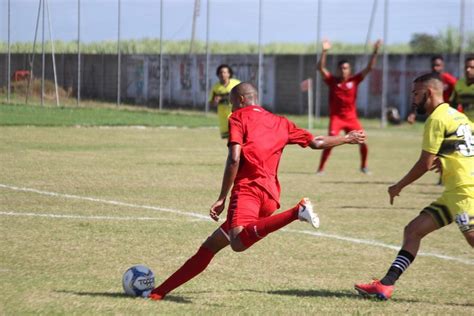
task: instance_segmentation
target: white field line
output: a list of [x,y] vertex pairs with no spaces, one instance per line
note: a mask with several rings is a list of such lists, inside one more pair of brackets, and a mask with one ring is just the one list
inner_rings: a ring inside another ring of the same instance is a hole
[[[400,246],[391,245],[376,241],[341,236],[337,235],[318,232],[303,230],[282,229],[284,231],[294,233],[305,234],[319,237],[328,238],[359,244],[374,246],[384,248],[392,249],[397,251],[400,250]],[[418,252],[417,256],[433,257],[450,261],[455,261],[470,265],[474,265],[474,260],[444,255],[442,254],[426,252]]]
[[139,221],[176,221],[180,219],[167,218],[151,217],[133,217],[125,216],[127,217],[113,216],[91,216],[60,214],[37,213],[27,212],[6,212],[0,211],[0,215],[10,216],[25,217],[40,217],[51,218],[64,219],[99,220],[104,220]]
[[[146,209],[183,215],[196,218],[207,221],[213,221],[208,217],[197,213],[159,207],[144,205],[139,205],[110,200],[66,194],[44,191],[28,188],[24,188],[2,184],[0,184],[0,188],[10,189],[11,190],[36,193],[38,194],[65,198],[82,200],[102,203],[135,208]],[[376,241],[348,237],[332,234],[304,230],[282,229],[286,232],[309,235],[319,237],[334,239],[353,243],[366,245],[390,249],[398,251],[401,247]],[[433,257],[449,261],[455,261],[470,265],[474,265],[474,260],[465,258],[455,257],[436,253],[420,252],[417,254],[421,256]],[[77,218],[92,219],[91,216],[69,215],[44,214],[28,213],[0,212],[0,215],[20,216],[19,214],[30,214],[25,216],[34,216],[64,218]],[[121,217],[95,216],[94,219],[116,219],[127,220],[138,219],[134,217]],[[141,220],[157,220],[157,218],[149,217],[151,218],[142,217]]]
[[0,188],[10,189],[12,190],[19,191],[36,193],[38,194],[64,198],[82,200],[101,203],[134,208],[145,209],[158,211],[190,216],[204,220],[210,220],[208,216],[192,212],[188,212],[167,208],[152,206],[144,205],[140,205],[123,202],[101,199],[90,197],[81,196],[66,194],[44,191],[29,188],[25,188],[0,184]]

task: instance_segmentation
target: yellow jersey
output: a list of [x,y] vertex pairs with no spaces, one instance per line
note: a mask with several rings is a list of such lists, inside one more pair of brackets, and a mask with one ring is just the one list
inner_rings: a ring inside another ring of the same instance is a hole
[[447,192],[459,187],[474,186],[474,138],[472,134],[474,127],[472,123],[464,114],[449,106],[449,103],[443,103],[434,110],[425,122],[422,149],[441,158],[442,168],[442,180]]
[[227,86],[225,86],[219,82],[216,83],[213,87],[210,93],[209,100],[209,102],[212,102],[214,96],[220,96],[221,98],[219,104],[230,105],[229,95],[231,90],[237,85],[241,82],[240,81],[236,79],[231,78]]

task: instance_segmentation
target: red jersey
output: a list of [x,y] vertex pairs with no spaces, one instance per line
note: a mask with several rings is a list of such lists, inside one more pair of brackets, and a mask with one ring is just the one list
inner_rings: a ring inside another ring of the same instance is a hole
[[444,88],[443,92],[443,96],[444,102],[449,102],[450,97],[454,89],[454,87],[457,81],[457,78],[446,72],[444,72],[440,74],[440,76],[443,82]]
[[338,78],[335,77],[331,74],[324,78],[325,83],[329,86],[329,116],[336,116],[347,119],[357,118],[357,111],[356,107],[357,91],[359,83],[364,79],[363,75],[360,73],[349,78],[343,82]]
[[277,175],[278,168],[280,160],[284,147],[288,144],[297,144],[303,147],[308,146],[313,139],[313,135],[309,132],[296,126],[295,124],[284,117],[274,115],[258,105],[243,107],[233,112],[229,118],[229,145],[233,143],[240,144],[242,149],[239,168],[234,183],[234,189],[240,185],[251,184],[255,184],[265,190],[275,201],[279,202],[280,190],[280,186]]

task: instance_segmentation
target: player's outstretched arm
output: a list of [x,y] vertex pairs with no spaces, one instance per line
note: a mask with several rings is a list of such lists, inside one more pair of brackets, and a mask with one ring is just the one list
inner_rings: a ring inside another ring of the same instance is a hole
[[320,72],[324,78],[326,78],[330,76],[330,72],[329,71],[326,67],[327,63],[327,53],[331,46],[330,42],[327,40],[323,40],[322,45],[322,53],[320,59],[317,64],[317,68]]
[[405,186],[407,186],[418,179],[422,176],[428,171],[432,169],[434,163],[436,158],[436,155],[423,150],[417,162],[413,166],[410,170],[400,181],[393,185],[388,188],[388,192],[390,197],[390,204],[393,204],[394,198],[399,195],[399,194]]
[[225,200],[234,182],[238,169],[240,161],[241,150],[241,146],[239,144],[231,143],[228,150],[228,155],[224,172],[221,188],[220,194],[216,202],[211,206],[210,211],[210,216],[213,220],[218,221],[220,215],[225,207]]
[[374,45],[373,52],[369,61],[369,62],[366,67],[361,73],[364,78],[375,66],[377,61],[377,59],[378,51],[382,44],[382,40],[379,39]]
[[347,134],[343,136],[342,135],[334,136],[318,136],[313,139],[309,145],[310,148],[315,149],[324,149],[333,147],[345,144],[361,144],[365,142],[367,137],[364,131],[361,130],[357,131],[352,131]]

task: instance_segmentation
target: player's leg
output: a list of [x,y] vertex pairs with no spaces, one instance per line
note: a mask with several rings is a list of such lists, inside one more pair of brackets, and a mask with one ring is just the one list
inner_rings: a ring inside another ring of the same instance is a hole
[[174,273],[166,280],[152,291],[149,297],[154,300],[161,300],[170,292],[193,278],[202,272],[208,266],[214,255],[222,249],[229,245],[229,241],[226,231],[226,222],[221,227],[213,232],[205,241],[194,255],[190,258]]
[[[368,147],[366,143],[362,143],[364,144],[359,144],[360,160],[360,171],[365,174],[370,174],[370,172],[368,168]],[[363,130],[363,128],[361,124],[357,118],[353,119],[345,122],[344,129],[345,133],[347,133],[353,130]]]
[[[268,196],[266,192],[260,190],[261,204],[254,203],[253,207],[259,207],[255,220],[246,224],[234,226],[230,232],[230,244],[233,250],[239,252],[247,249],[257,242],[265,237],[269,234],[287,225],[297,219],[308,221],[315,227],[319,227],[319,219],[313,211],[311,203],[308,199],[302,199],[296,206],[275,215],[271,215],[278,207],[278,203]],[[250,203],[243,203],[241,199],[238,203],[240,209],[236,212],[245,210],[245,207],[251,207]]]
[[[339,134],[341,130],[341,126],[342,122],[336,117],[330,117],[329,125],[328,130],[328,135],[330,136],[334,136],[339,135]],[[318,174],[322,174],[326,165],[328,159],[331,153],[332,149],[333,148],[327,148],[322,151],[322,152],[319,165],[317,172]]]
[[473,248],[474,248],[474,229],[473,231],[467,232],[464,233],[464,235],[469,245]]
[[228,124],[228,118],[231,113],[231,106],[226,104],[218,104],[217,111],[218,118],[219,122],[219,127],[221,138],[227,138],[229,137]]
[[[410,265],[414,260],[419,249],[422,238],[450,222],[441,224],[433,216],[440,216],[439,211],[431,212],[426,211],[429,207],[424,210],[413,220],[405,227],[403,244],[401,249],[394,260],[385,276],[380,280],[375,280],[371,283],[365,284],[356,284],[355,288],[362,296],[374,296],[380,299],[388,299],[391,297],[395,283],[401,275]],[[444,219],[438,218],[442,221]]]

